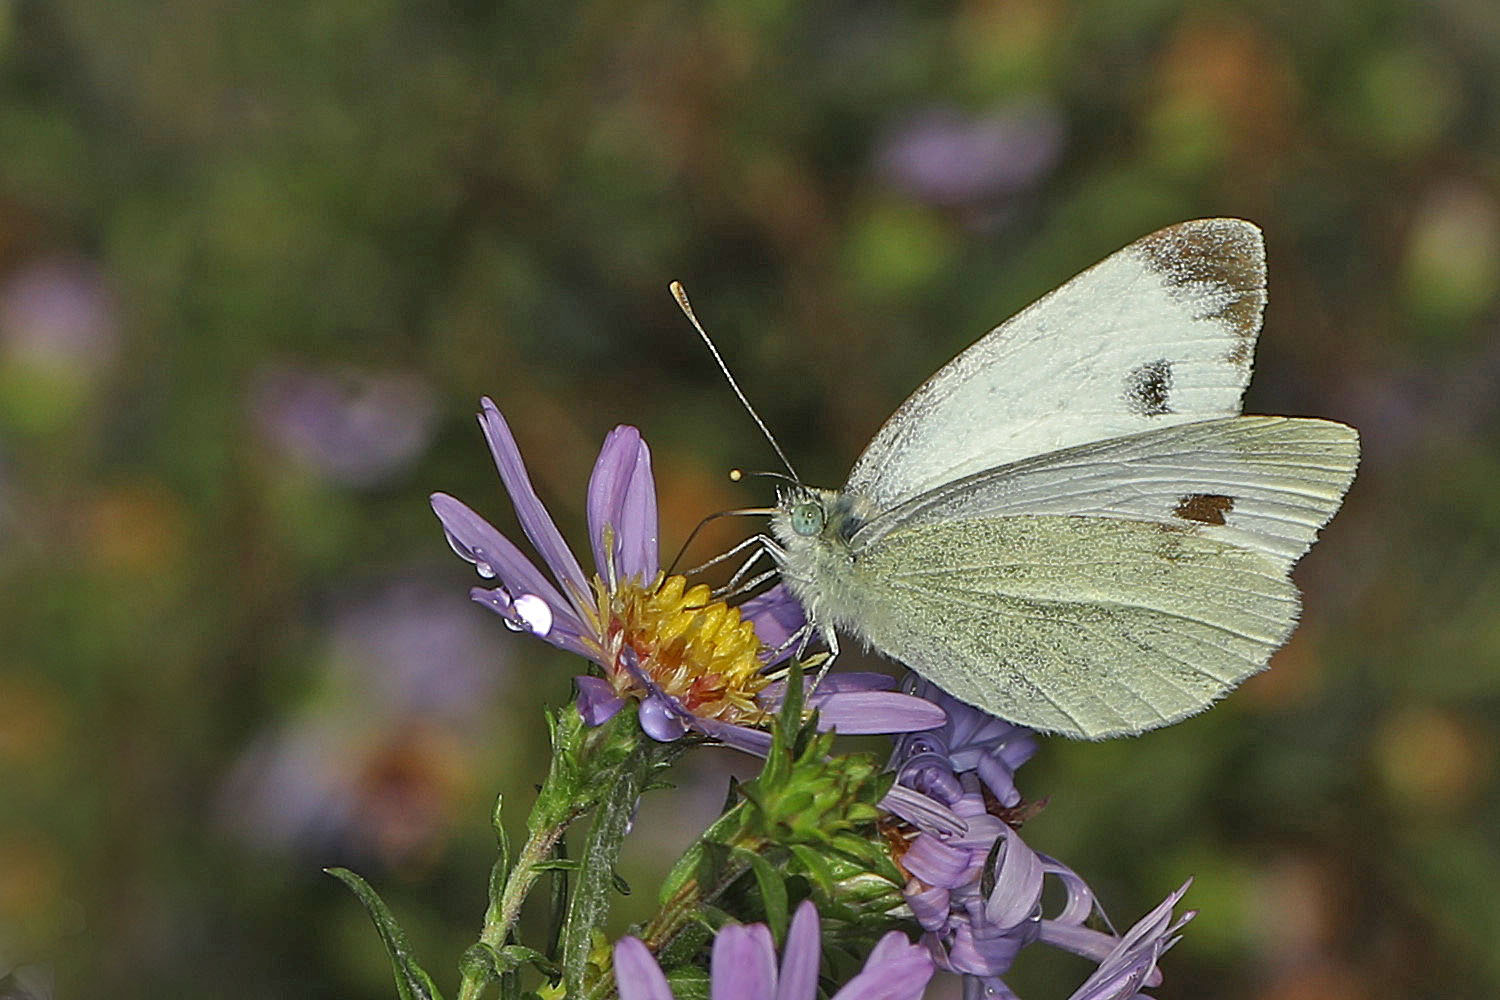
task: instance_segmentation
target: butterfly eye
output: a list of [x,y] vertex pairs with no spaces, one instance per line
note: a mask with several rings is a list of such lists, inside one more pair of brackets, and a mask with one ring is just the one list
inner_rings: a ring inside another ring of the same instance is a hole
[[791,523],[794,531],[800,536],[814,536],[821,532],[825,523],[824,511],[820,505],[814,502],[808,501],[794,505],[791,514]]

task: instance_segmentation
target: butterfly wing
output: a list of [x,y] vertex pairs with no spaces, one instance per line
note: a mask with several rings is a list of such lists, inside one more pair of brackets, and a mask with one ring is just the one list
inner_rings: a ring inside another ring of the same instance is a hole
[[999,717],[1038,729],[1095,739],[1153,729],[1198,712],[1261,668],[1294,627],[1298,609],[1297,593],[1276,558],[1195,533],[1137,521],[1049,515],[924,524],[891,534],[863,554],[856,564],[858,606],[839,610],[846,628],[955,695]]
[[930,378],[889,419],[854,466],[844,491],[882,511],[949,481],[990,468],[1074,445],[1173,424],[1239,414],[1265,300],[1265,257],[1260,231],[1247,221],[1210,219],[1181,223],[1140,239],[1056,289],[986,335]]
[[852,535],[847,606],[830,608],[837,623],[962,698],[1010,721],[1089,739],[1140,732],[1198,712],[1263,666],[1294,628],[1299,603],[1288,572],[1340,504],[1358,461],[1358,437],[1353,429],[1329,421],[1278,417],[1235,417],[1181,425],[1070,448],[948,483],[884,514]]

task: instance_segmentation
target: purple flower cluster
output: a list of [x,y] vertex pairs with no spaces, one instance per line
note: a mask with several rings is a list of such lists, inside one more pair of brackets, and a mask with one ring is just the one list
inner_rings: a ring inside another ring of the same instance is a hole
[[[657,506],[649,450],[635,428],[621,425],[609,434],[595,464],[586,499],[595,573],[587,575],[535,493],[510,430],[493,402],[485,398],[479,420],[521,525],[547,572],[469,507],[444,493],[433,494],[432,504],[455,551],[497,586],[473,588],[471,596],[515,628],[595,663],[599,672],[577,678],[579,714],[591,725],[602,724],[634,700],[642,729],[654,739],[670,742],[691,731],[764,755],[771,741],[764,724],[784,698],[784,684],[767,676],[804,622],[802,610],[780,586],[736,608],[714,598],[707,586],[664,574],[659,564]],[[899,733],[892,765],[899,779],[881,805],[893,816],[884,826],[898,864],[906,874],[905,899],[924,933],[920,947],[893,933],[879,943],[864,969],[835,996],[917,1000],[935,967],[963,975],[966,998],[1014,998],[1003,979],[1021,948],[1039,941],[1091,958],[1098,966],[1070,1000],[1128,1000],[1161,980],[1155,964],[1193,914],[1172,916],[1185,884],[1122,936],[1085,926],[1098,907],[1090,887],[1068,867],[1029,848],[1016,829],[1026,812],[1013,776],[1037,749],[1033,732],[996,719],[915,678],[899,693],[883,674],[846,674],[825,679],[807,698],[823,726],[847,733]],[[713,948],[712,989],[715,1000],[810,1000],[815,995],[819,954],[818,916],[806,903],[796,913],[779,970],[769,932],[763,925],[725,928]],[[672,1000],[667,980],[643,943],[628,937],[615,947],[621,1000]],[[1045,916],[1040,898],[1048,875],[1058,879],[1067,895],[1059,913]]]
[[[711,988],[713,1000],[815,1000],[821,952],[820,920],[811,902],[803,902],[792,919],[779,968],[770,931],[764,924],[726,926],[715,938],[711,958]],[[830,1000],[919,1000],[935,969],[932,960],[924,948],[912,945],[901,933],[892,931],[876,944],[862,969]],[[631,936],[617,942],[614,952],[616,976],[621,1000],[675,1000],[666,978],[645,944]]]
[[[914,681],[913,691],[945,708],[949,721],[933,731],[901,737],[894,759],[901,784],[944,805],[968,825],[958,837],[920,824],[899,861],[910,877],[904,893],[939,967],[965,976],[965,998],[1013,998],[1002,978],[1023,946],[1040,941],[1098,961],[1097,971],[1073,994],[1071,1000],[1123,1000],[1161,982],[1155,961],[1175,942],[1177,931],[1194,915],[1190,912],[1173,921],[1172,910],[1188,886],[1181,887],[1121,937],[1084,926],[1097,904],[1084,880],[1062,863],[1031,850],[1010,823],[1023,812],[1013,773],[1035,752],[1035,736],[1028,730],[991,717],[923,681]],[[1043,916],[1041,897],[1046,876],[1057,877],[1066,891],[1066,902],[1057,916]]]

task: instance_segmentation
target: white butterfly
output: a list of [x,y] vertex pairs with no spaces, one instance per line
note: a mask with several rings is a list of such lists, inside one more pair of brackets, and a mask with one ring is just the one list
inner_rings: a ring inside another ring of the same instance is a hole
[[1288,573],[1338,507],[1358,464],[1358,435],[1352,428],[1327,420],[1239,415],[1265,301],[1264,249],[1259,229],[1244,220],[1214,219],[1181,223],[1141,239],[1084,272],[990,332],[929,379],[885,423],[838,492],[797,485],[780,496],[769,549],[786,583],[835,652],[841,629],[991,714],[1038,729],[1091,739],[1140,732],[1198,713],[1264,665],[1295,627],[1300,601]]

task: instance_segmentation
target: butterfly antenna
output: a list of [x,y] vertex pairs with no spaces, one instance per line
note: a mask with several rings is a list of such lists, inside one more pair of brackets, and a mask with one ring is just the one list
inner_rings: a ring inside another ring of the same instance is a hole
[[730,470],[728,475],[731,481],[738,482],[745,476],[770,478],[782,480],[796,486],[802,485],[800,480],[780,472],[756,470],[748,471],[736,468]]
[[800,484],[801,480],[780,446],[764,422],[747,399],[715,345],[697,318],[680,282],[673,281],[669,287],[680,307],[702,338],[732,389],[744,407],[755,422],[791,475],[792,480]]

